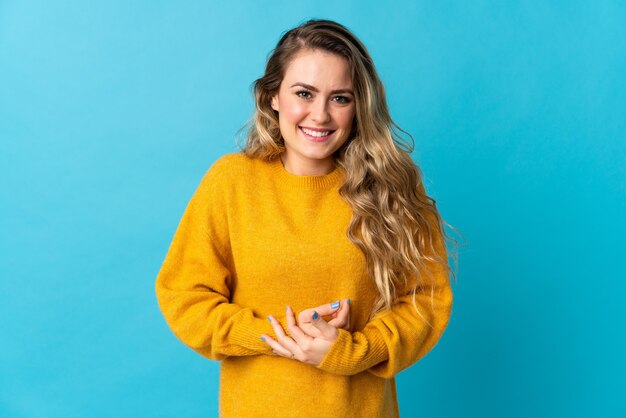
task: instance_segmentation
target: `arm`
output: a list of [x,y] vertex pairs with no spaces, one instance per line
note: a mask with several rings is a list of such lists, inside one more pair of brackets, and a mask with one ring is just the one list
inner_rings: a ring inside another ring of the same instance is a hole
[[352,333],[332,325],[317,314],[317,308],[306,310],[314,312],[303,324],[302,317],[297,325],[292,311],[287,308],[287,328],[292,336],[287,336],[281,324],[270,316],[271,323],[277,336],[277,341],[267,335],[263,336],[275,354],[313,365],[320,369],[334,374],[351,375],[367,371],[379,377],[390,378],[411,365],[424,355],[436,344],[448,322],[452,300],[452,295],[449,284],[442,281],[442,287],[431,287],[438,296],[431,301],[429,295],[427,303],[424,295],[427,293],[422,286],[416,293],[416,304],[420,309],[420,315],[414,309],[411,295],[406,294],[390,309],[377,315],[359,332]]
[[[351,333],[343,329],[339,329],[337,338],[317,368],[336,374],[353,375],[366,370],[379,377],[391,378],[417,361],[433,348],[443,333],[450,319],[453,296],[447,272],[439,265],[433,264],[429,267],[432,274],[432,285],[428,283],[418,288],[415,295],[415,302],[422,316],[418,314],[413,306],[412,296],[407,291],[391,309],[379,313],[360,331]],[[434,240],[436,250],[445,256],[445,249],[441,236]]]
[[220,360],[228,356],[241,356],[263,354],[271,354],[271,350],[258,337],[263,333],[270,333],[271,327],[267,320],[256,318],[252,309],[229,303],[231,294],[230,249],[225,202],[224,166],[218,161],[206,174],[187,207],[179,225],[156,281],[156,293],[160,308],[173,333],[185,344],[204,356],[214,360]]

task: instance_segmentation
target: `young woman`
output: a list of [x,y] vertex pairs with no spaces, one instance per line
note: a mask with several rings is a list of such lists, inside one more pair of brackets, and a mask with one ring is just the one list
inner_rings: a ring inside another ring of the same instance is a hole
[[173,332],[188,346],[210,359],[221,361],[220,392],[220,417],[317,417],[329,414],[345,417],[399,417],[394,376],[420,359],[436,344],[448,324],[453,300],[443,224],[434,200],[426,195],[419,171],[388,112],[383,86],[367,50],[346,27],[328,20],[311,20],[285,33],[268,60],[264,76],[254,82],[256,109],[242,152],[223,156],[208,170],[187,207],[157,279],[156,288],[160,307]]

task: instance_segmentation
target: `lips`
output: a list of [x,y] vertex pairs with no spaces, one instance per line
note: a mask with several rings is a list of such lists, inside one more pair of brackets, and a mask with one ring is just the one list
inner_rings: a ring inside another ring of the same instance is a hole
[[306,138],[313,141],[318,142],[324,141],[331,137],[335,131],[333,130],[316,128],[304,127],[300,126],[299,128]]

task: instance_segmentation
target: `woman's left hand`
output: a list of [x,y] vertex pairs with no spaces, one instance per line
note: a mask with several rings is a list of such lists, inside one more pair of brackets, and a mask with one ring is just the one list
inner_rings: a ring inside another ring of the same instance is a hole
[[315,337],[308,335],[296,324],[296,320],[292,309],[288,305],[287,310],[287,329],[294,338],[288,336],[281,325],[273,315],[268,316],[277,337],[277,341],[265,334],[260,337],[272,348],[274,353],[281,356],[294,359],[315,366],[319,365],[338,335],[338,329],[329,324],[316,312],[314,312],[310,323],[319,330],[319,335]]

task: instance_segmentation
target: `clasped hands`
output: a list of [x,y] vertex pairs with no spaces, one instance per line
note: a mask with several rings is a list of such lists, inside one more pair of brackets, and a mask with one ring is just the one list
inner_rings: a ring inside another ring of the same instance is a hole
[[[286,315],[287,329],[292,337],[287,335],[279,321],[272,315],[268,316],[277,338],[275,340],[266,334],[261,334],[261,339],[271,347],[274,354],[284,357],[291,358],[315,366],[319,365],[337,337],[339,328],[348,329],[350,325],[350,304],[349,299],[342,299],[336,302],[304,310],[299,313],[297,324],[293,310],[288,305],[286,309]],[[330,316],[334,319],[327,321],[322,316]]]

